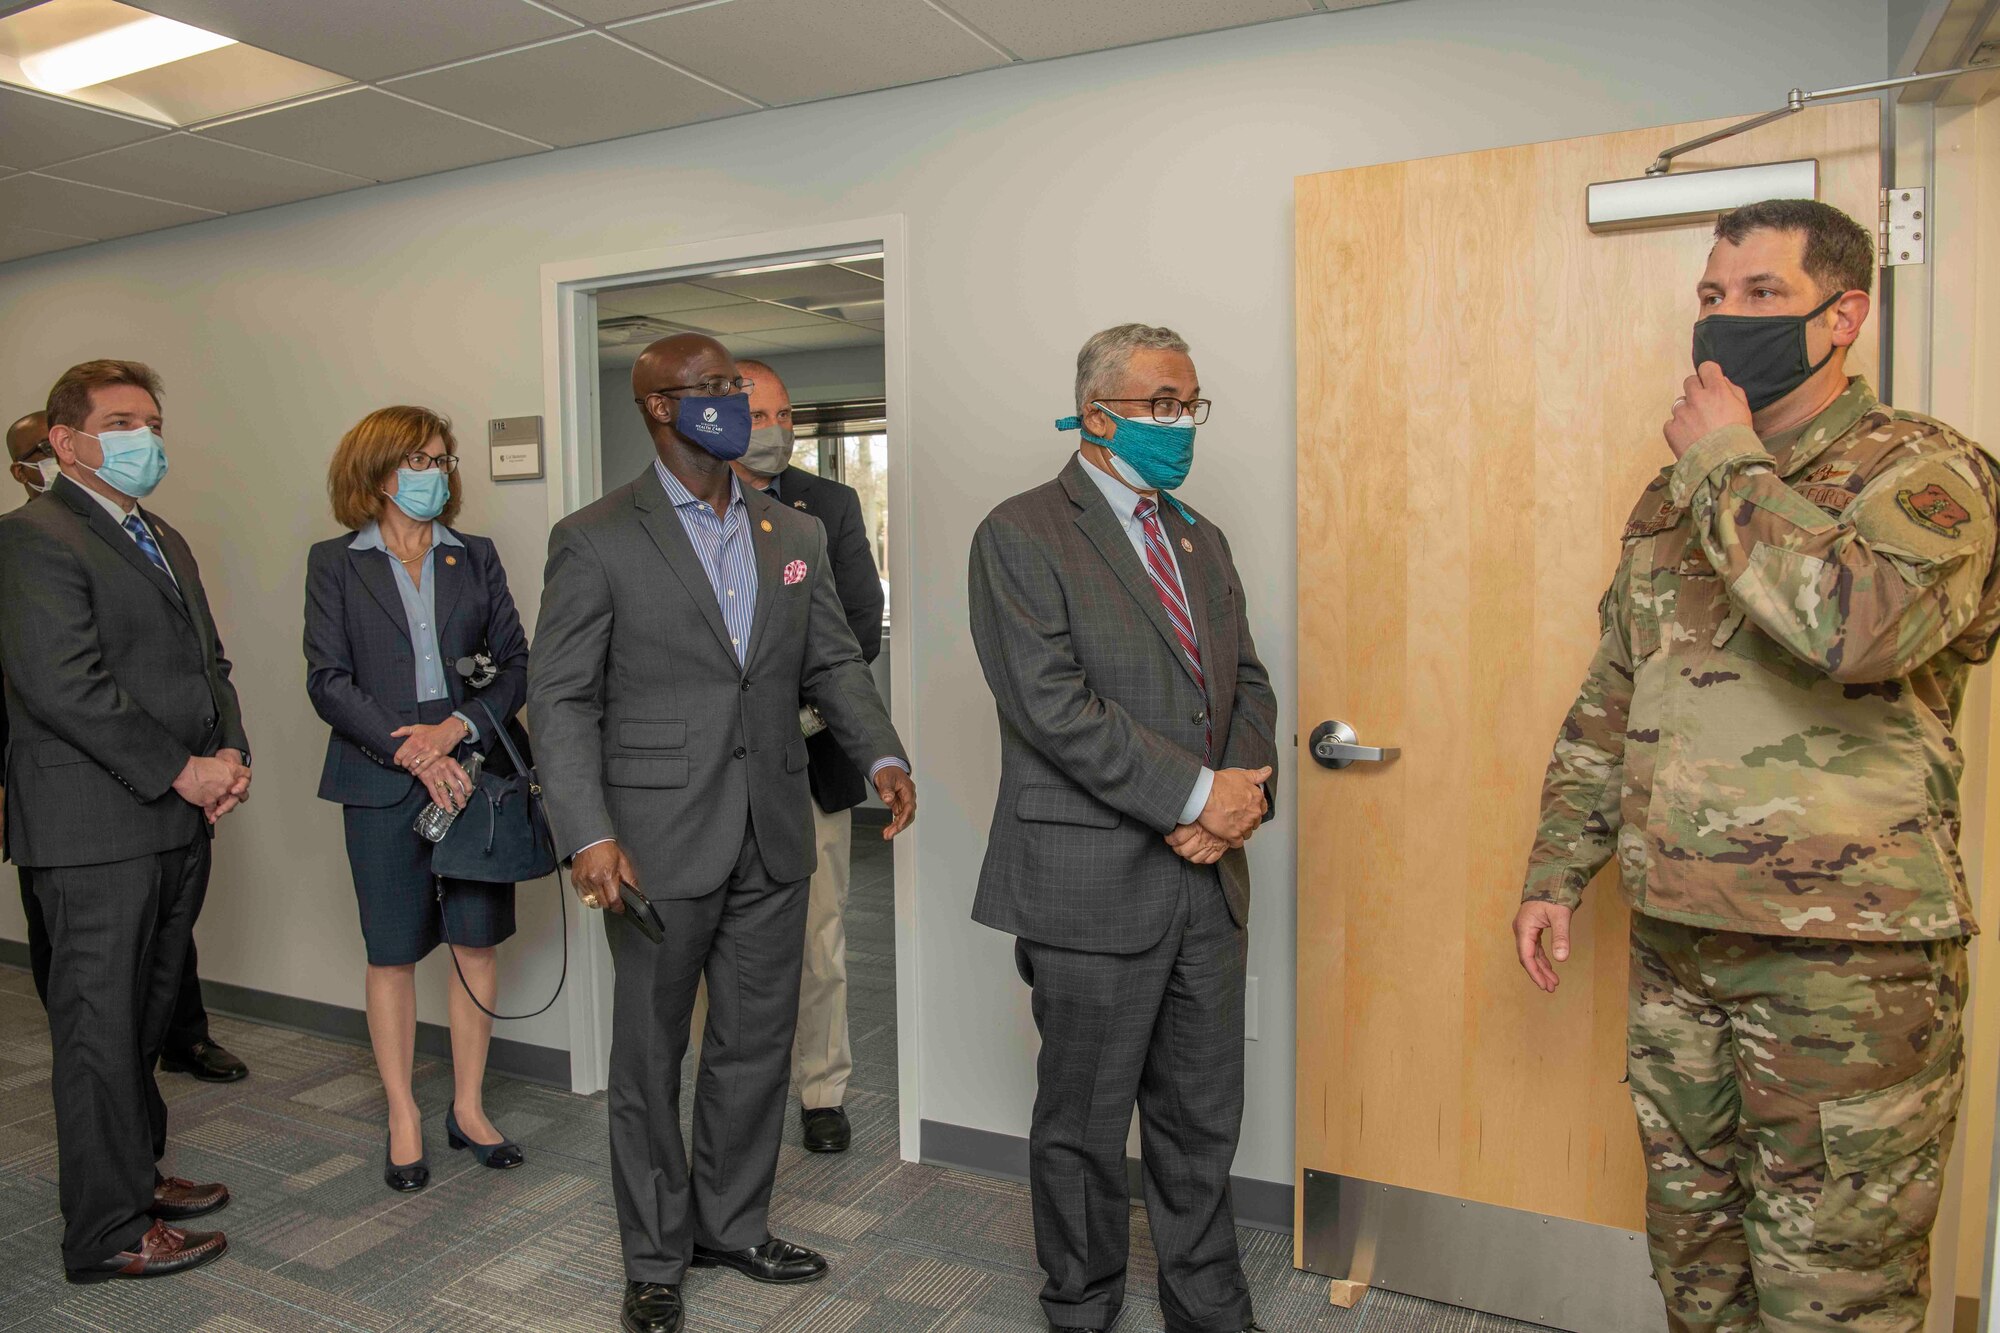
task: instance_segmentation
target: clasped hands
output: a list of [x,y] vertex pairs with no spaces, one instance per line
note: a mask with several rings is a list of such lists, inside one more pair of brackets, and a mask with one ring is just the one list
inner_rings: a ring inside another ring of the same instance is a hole
[[171,788],[186,801],[201,808],[211,826],[247,800],[251,781],[251,772],[242,753],[234,748],[224,748],[211,757],[191,755]]
[[1269,766],[1253,770],[1237,768],[1217,770],[1207,802],[1195,823],[1180,825],[1164,839],[1177,855],[1195,864],[1208,865],[1220,860],[1227,850],[1243,847],[1261,823],[1270,806],[1262,785],[1270,779],[1273,771]]
[[425,786],[432,800],[441,808],[455,812],[462,809],[471,792],[471,780],[451,754],[470,734],[470,727],[454,715],[437,724],[416,724],[400,727],[391,733],[392,738],[404,738],[402,745],[392,758],[392,762],[416,776]]

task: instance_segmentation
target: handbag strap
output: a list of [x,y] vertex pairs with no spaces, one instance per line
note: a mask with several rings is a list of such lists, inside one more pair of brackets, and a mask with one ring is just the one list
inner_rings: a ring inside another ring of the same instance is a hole
[[488,720],[518,774],[529,781],[531,793],[539,800],[540,791],[533,771],[528,765],[505,728],[482,697],[471,701],[478,707]]

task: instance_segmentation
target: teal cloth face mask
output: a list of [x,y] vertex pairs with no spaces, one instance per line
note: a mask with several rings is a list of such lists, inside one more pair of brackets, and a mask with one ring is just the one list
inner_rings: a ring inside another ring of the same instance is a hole
[[449,499],[449,486],[447,476],[437,468],[418,471],[399,466],[397,473],[397,489],[392,498],[398,507],[411,518],[418,521],[432,521],[441,514]]
[[1196,426],[1185,416],[1176,424],[1128,418],[1111,411],[1101,403],[1094,404],[1119,423],[1115,439],[1101,439],[1084,430],[1080,416],[1059,418],[1054,425],[1059,431],[1077,430],[1083,439],[1110,450],[1121,479],[1136,489],[1158,490],[1191,527],[1196,522],[1189,511],[1170,493],[1184,482],[1192,467]]
[[168,470],[168,463],[160,435],[148,428],[142,427],[129,430],[104,432],[90,437],[99,441],[103,455],[103,463],[93,471],[102,481],[131,498],[143,499],[155,489]]

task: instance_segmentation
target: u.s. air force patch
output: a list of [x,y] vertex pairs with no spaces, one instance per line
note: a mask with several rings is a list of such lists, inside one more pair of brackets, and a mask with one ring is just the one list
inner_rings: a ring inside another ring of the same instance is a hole
[[1841,460],[1820,467],[1808,474],[1798,486],[1801,495],[1836,518],[1840,517],[1851,504],[1858,494],[1860,483],[1857,479],[1858,466],[1853,460]]
[[1897,505],[1913,521],[1925,529],[1952,538],[1959,538],[1961,528],[1971,520],[1972,514],[1940,484],[1932,483],[1919,490],[1902,489],[1896,493]]

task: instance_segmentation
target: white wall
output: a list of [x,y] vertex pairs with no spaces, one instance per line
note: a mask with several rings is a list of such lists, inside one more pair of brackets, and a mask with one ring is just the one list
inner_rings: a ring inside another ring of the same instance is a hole
[[[305,538],[334,531],[323,504],[323,462],[343,427],[385,401],[428,401],[474,428],[489,416],[543,413],[537,268],[544,262],[898,211],[908,218],[914,502],[913,587],[897,589],[898,649],[914,644],[923,1117],[1024,1134],[1033,1093],[1033,1028],[1005,939],[967,921],[997,774],[997,732],[966,631],[965,558],[973,525],[1000,498],[1052,476],[1072,445],[1048,424],[1067,410],[1075,347],[1096,328],[1132,318],[1173,324],[1189,337],[1215,411],[1187,494],[1229,532],[1252,595],[1252,625],[1294,730],[1292,178],[1312,171],[1766,109],[1790,87],[1854,82],[1883,72],[1883,0],[1410,0],[1406,2],[992,73],[508,162],[0,267],[0,416],[34,405],[61,366],[91,354],[146,358],[166,373],[173,471],[158,500],[194,543],[237,666],[259,762],[256,801],[226,829],[200,937],[207,974],[247,985],[356,1004],[362,960],[336,812],[311,797],[325,732],[304,702],[299,641]],[[1251,851],[1258,884],[1250,957],[1262,995],[1239,1171],[1279,1181],[1292,1172],[1293,771],[1286,772],[1280,812]],[[475,460],[466,526],[495,536],[531,624],[547,522],[541,482],[493,486]],[[515,946],[504,999],[515,1005],[553,980],[554,942],[545,936],[526,975]],[[546,931],[547,899],[536,895],[521,910],[526,932]],[[511,1035],[565,1044],[554,1015]],[[0,894],[0,930],[19,936],[17,907]],[[1411,922],[1411,966],[1423,966],[1421,923]],[[426,1017],[441,1017],[442,978],[428,990]]]
[[795,404],[883,397],[886,391],[883,347],[876,345],[795,353],[762,358],[776,370]]

